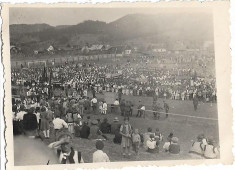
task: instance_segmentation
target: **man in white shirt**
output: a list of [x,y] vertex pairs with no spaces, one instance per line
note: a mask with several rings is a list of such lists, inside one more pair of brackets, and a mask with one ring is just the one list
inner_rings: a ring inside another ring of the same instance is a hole
[[119,100],[117,98],[114,103],[114,110],[115,114],[118,114],[120,109],[119,104]]
[[20,112],[18,112],[15,118],[15,119],[19,121],[23,121],[23,118],[26,113],[24,107],[25,109],[24,105],[21,105],[20,108]]
[[59,118],[59,115],[56,115],[56,117],[53,121],[55,132],[63,128],[68,128],[68,124],[62,119]]
[[91,101],[91,105],[94,112],[95,111],[97,110],[97,100],[95,96]]
[[119,102],[117,98],[114,103],[115,106],[119,106]]
[[136,117],[142,117],[143,114],[145,119],[145,107],[142,103],[141,105],[141,101],[139,101],[139,104],[137,113]]

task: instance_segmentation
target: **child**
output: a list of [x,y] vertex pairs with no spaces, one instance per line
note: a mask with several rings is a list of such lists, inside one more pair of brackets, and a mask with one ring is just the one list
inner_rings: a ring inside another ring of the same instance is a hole
[[131,154],[130,151],[131,140],[132,128],[129,122],[129,118],[127,117],[124,118],[124,122],[121,126],[120,129],[120,133],[122,136],[122,140],[121,144],[123,148],[123,157],[126,157],[126,151],[127,149],[128,156],[129,158]]
[[149,139],[148,140],[146,144],[147,148],[147,152],[152,153],[154,153],[159,152],[159,148],[156,146],[158,145],[156,140],[155,139],[153,134],[151,134]]
[[103,114],[106,115],[107,111],[107,106],[108,108],[106,101],[104,101],[103,106]]
[[66,114],[66,118],[68,126],[68,130],[72,135],[74,132],[74,125],[73,114],[70,112],[69,112]]
[[168,118],[169,106],[165,101],[163,101],[165,113],[166,113],[166,118]]
[[155,135],[155,139],[160,142],[163,140],[163,136],[159,130],[160,129],[156,128],[156,131],[154,135]]
[[143,145],[146,150],[147,148],[146,144],[149,139],[151,134],[155,134],[152,132],[152,128],[149,127],[147,130],[149,132],[144,133],[143,136]]
[[74,134],[76,137],[80,137],[80,132],[83,124],[82,123],[82,119],[80,115],[78,113],[77,115],[77,119],[78,120],[74,121]]
[[178,143],[178,138],[177,137],[173,137],[171,140],[171,143],[169,147],[169,153],[174,154],[179,154],[180,152],[180,145]]
[[132,144],[133,147],[134,152],[135,150],[136,155],[139,155],[139,148],[141,140],[140,137],[138,129],[135,129],[133,134],[132,135],[132,139],[133,145]]
[[99,110],[100,114],[103,114],[103,102],[101,100],[99,103]]
[[92,117],[88,116],[87,117],[88,126],[91,126],[91,118]]
[[164,143],[163,148],[165,151],[166,152],[167,152],[169,151],[169,147],[171,143],[171,141],[173,137],[173,133],[169,133],[171,134],[167,137],[167,142]]
[[104,147],[104,144],[101,140],[97,140],[96,142],[96,146],[97,152],[96,150],[93,154],[93,162],[110,162],[108,155],[102,151]]

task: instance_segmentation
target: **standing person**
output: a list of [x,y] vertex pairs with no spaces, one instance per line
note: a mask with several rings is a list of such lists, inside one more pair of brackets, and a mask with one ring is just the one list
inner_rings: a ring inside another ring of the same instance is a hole
[[131,105],[129,101],[126,101],[125,106],[125,116],[130,117],[131,115]]
[[92,90],[91,88],[92,92],[93,98],[95,98],[95,94],[96,92],[94,86],[92,86]]
[[79,137],[81,132],[81,129],[83,125],[82,119],[80,115],[78,113],[77,116],[77,120],[75,121],[74,119],[74,135],[77,137]]
[[[25,107],[22,103],[20,106],[20,112],[16,113],[15,120],[15,125],[18,125],[14,127],[18,127],[17,130],[19,133],[23,133],[24,132],[23,125],[23,119],[24,115],[28,112],[25,111]],[[17,128],[13,129],[16,130],[16,129]]]
[[121,99],[120,108],[122,117],[123,116],[125,116],[125,108],[126,104],[124,98],[122,101]]
[[141,140],[140,138],[139,131],[138,129],[135,129],[133,134],[132,135],[133,149],[135,151],[136,155],[139,155],[139,148]]
[[97,102],[98,102],[95,96],[91,101],[91,104],[93,112],[96,114],[97,108]]
[[109,158],[107,154],[103,152],[104,144],[102,141],[98,140],[96,142],[96,146],[97,152],[96,150],[93,154],[93,162],[110,162]]
[[80,99],[78,103],[79,103],[79,112],[82,117],[84,114],[84,104],[85,102],[84,97]]
[[73,113],[69,111],[66,115],[66,121],[68,125],[68,131],[72,134],[74,134],[74,124]]
[[36,107],[35,114],[37,118],[38,128],[39,131],[40,129],[41,122],[40,111],[40,107]]
[[195,95],[193,99],[194,110],[197,111],[198,105],[198,97]]
[[102,114],[103,114],[103,102],[101,100],[99,103],[99,113]]
[[34,108],[31,108],[29,109],[27,114],[24,114],[23,121],[23,127],[25,131],[25,133],[29,133],[26,135],[31,136],[35,137],[36,135],[36,131],[38,127],[37,118],[35,114],[34,113]]
[[106,102],[107,101],[104,101],[103,106],[103,114],[106,115],[107,113],[108,106]]
[[89,99],[89,97],[88,97],[84,99],[84,113],[87,112],[85,113],[89,113],[91,105]]
[[136,117],[142,117],[143,114],[145,119],[145,107],[142,103],[141,105],[141,101],[139,101],[139,104],[137,113]]
[[168,118],[169,106],[165,101],[165,99],[163,102],[164,106],[163,106],[166,114],[166,118]]
[[43,131],[44,137],[48,139],[49,137],[49,129],[50,129],[48,116],[48,112],[47,112],[45,107],[42,107],[41,110],[41,130]]
[[128,155],[129,158],[131,154],[130,152],[131,140],[132,128],[129,122],[129,118],[127,117],[124,118],[124,122],[121,126],[120,129],[120,133],[122,136],[122,140],[121,144],[123,149],[123,157],[126,157],[126,151]]
[[118,100],[120,104],[122,97],[122,88],[121,88],[119,89],[118,90]]
[[120,110],[120,104],[118,99],[117,98],[114,102],[114,110],[115,114],[119,114]]
[[52,127],[53,125],[52,120],[53,122],[54,116],[54,112],[53,111],[49,109],[47,112],[48,115],[47,116],[49,122],[49,126]]
[[83,94],[84,97],[87,97],[88,91],[87,93],[87,89],[84,89]]
[[159,114],[160,110],[162,110],[162,107],[159,106],[159,103],[155,102],[154,101],[153,108],[153,114],[155,119],[159,120],[160,118],[160,112]]

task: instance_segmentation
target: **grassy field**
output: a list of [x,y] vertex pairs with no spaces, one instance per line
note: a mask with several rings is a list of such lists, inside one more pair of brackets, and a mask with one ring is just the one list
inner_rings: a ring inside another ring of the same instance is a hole
[[[218,133],[218,122],[214,120],[206,120],[194,118],[190,118],[178,116],[174,116],[170,115],[166,120],[164,115],[161,116],[160,120],[154,120],[152,113],[148,112],[146,115],[146,118],[136,118],[135,116],[138,111],[134,110],[133,117],[130,118],[130,123],[134,128],[138,128],[141,133],[145,133],[150,126],[154,130],[158,127],[162,133],[164,137],[163,141],[160,145],[160,153],[156,154],[151,154],[146,152],[144,148],[141,147],[139,156],[136,156],[132,151],[132,156],[128,159],[122,157],[121,146],[112,142],[114,136],[109,134],[107,135],[110,140],[104,141],[105,145],[104,151],[107,153],[111,161],[136,161],[159,160],[164,160],[187,159],[192,159],[188,153],[188,152],[193,141],[195,141],[198,134],[203,133],[207,136],[213,136],[218,143],[219,136]],[[194,112],[192,101],[184,101],[166,100],[170,107],[170,113],[177,113],[177,114],[211,118],[217,119],[217,105],[215,104],[211,105],[210,103],[200,103],[198,111]],[[92,162],[92,155],[95,150],[95,141],[78,138],[74,138],[74,147],[81,151],[85,162]],[[163,151],[162,147],[164,143],[166,138],[170,132],[173,132],[175,136],[179,138],[179,143],[181,147],[181,151],[180,155],[171,155]],[[116,115],[122,124],[123,117],[119,115],[111,114],[110,112],[106,115],[97,115],[89,114],[91,117],[91,119],[100,119],[107,118],[110,124]],[[137,107],[137,103],[141,100],[147,105],[148,103],[151,104],[152,98],[148,97],[139,97],[123,96],[123,98],[128,99],[132,99],[131,101],[135,104],[134,109]],[[98,94],[98,98],[103,98],[104,96]],[[162,103],[162,99],[159,99],[159,102]],[[150,106],[147,106],[147,109],[150,109]],[[44,141],[48,144],[50,141]]]
[[[171,115],[165,120],[165,115],[161,115],[160,120],[154,120],[152,112],[146,112],[146,118],[136,118],[137,110],[138,104],[140,100],[145,105],[147,110],[152,110],[152,98],[150,97],[129,96],[123,95],[122,99],[123,98],[130,101],[134,104],[134,108],[133,117],[130,118],[130,123],[134,128],[138,128],[141,133],[147,132],[147,128],[150,127],[154,130],[158,127],[164,136],[164,141],[160,145],[160,153],[156,154],[151,154],[146,152],[144,148],[140,148],[140,152],[139,156],[135,156],[133,153],[130,159],[124,158],[122,156],[121,150],[121,146],[113,143],[112,141],[114,136],[112,135],[107,135],[110,140],[104,141],[105,145],[104,151],[107,153],[111,161],[137,161],[160,160],[192,159],[188,153],[189,150],[193,141],[195,141],[198,134],[203,133],[207,136],[212,136],[219,144],[218,123],[216,120],[211,120],[198,118],[186,117],[187,116],[191,116],[208,118],[217,119],[218,116],[217,111],[217,104],[205,103],[199,103],[198,110],[194,112],[192,101],[166,100],[170,108],[169,113],[184,115],[182,116]],[[88,163],[92,161],[92,155],[95,150],[95,141],[78,138],[74,138],[74,147],[81,151],[83,156],[84,161]],[[170,155],[162,150],[163,145],[167,136],[168,136],[170,132],[173,132],[175,136],[179,138],[179,143],[181,147],[181,151],[180,155]],[[108,115],[97,115],[89,114],[91,117],[91,119],[100,119],[107,118],[111,124],[113,119],[117,116],[122,124],[123,119],[120,115],[116,115],[108,111]],[[100,99],[104,99],[106,97],[102,94],[95,95]],[[111,59],[104,61],[100,60],[99,63],[109,63]],[[158,99],[159,103],[163,106],[163,99]],[[45,144],[48,144],[52,141],[50,140],[44,140]],[[126,59],[122,59],[120,63],[126,61]]]

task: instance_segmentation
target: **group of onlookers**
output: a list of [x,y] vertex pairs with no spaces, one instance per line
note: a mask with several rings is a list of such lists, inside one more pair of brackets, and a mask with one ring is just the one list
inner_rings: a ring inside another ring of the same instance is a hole
[[[62,119],[59,115],[50,110],[50,107],[43,106],[39,107],[26,109],[24,105],[20,105],[19,111],[15,105],[13,107],[13,122],[14,127],[13,128],[14,134],[24,133],[29,136],[40,136],[40,132],[43,131],[43,139],[53,139],[54,142],[48,146],[57,150],[58,158],[61,163],[83,163],[84,161],[81,155],[85,154],[75,150],[72,146],[72,142],[71,138],[76,137],[93,140],[97,140],[96,145],[97,150],[93,155],[93,162],[109,162],[110,160],[107,154],[102,151],[104,147],[104,140],[110,140],[110,136],[114,138],[112,140],[114,144],[121,144],[123,157],[131,158],[131,147],[137,156],[140,154],[140,148],[144,148],[148,152],[152,154],[156,154],[162,151],[171,153],[172,154],[180,154],[181,150],[178,138],[171,132],[165,140],[163,135],[157,127],[155,132],[152,132],[152,128],[148,128],[147,132],[141,134],[138,128],[132,126],[129,121],[129,117],[124,117],[124,122],[120,124],[118,117],[115,117],[112,123],[109,123],[107,118],[105,118],[101,121],[100,119],[94,119],[91,115],[87,116],[68,112]],[[219,155],[219,150],[216,146],[214,138],[206,138],[203,134],[198,136],[197,141],[194,142],[189,152],[194,157],[203,157],[209,159],[217,158]],[[64,129],[67,132],[61,134]],[[159,147],[162,146],[162,149]]]

